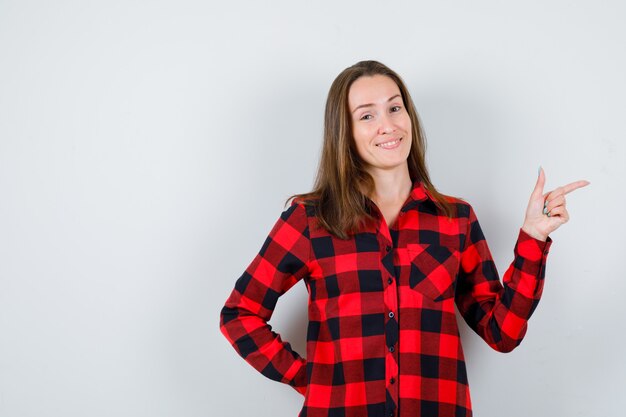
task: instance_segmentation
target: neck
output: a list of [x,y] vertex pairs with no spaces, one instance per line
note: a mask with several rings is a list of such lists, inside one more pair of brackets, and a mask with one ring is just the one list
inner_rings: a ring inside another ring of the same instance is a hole
[[370,173],[374,179],[375,187],[374,193],[370,197],[376,204],[391,204],[400,202],[404,202],[410,193],[412,188],[412,183],[407,166],[405,166],[400,169],[394,170],[378,170]]

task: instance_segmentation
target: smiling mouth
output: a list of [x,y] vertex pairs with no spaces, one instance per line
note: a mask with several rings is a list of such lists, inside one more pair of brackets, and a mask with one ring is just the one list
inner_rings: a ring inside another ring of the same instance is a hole
[[401,138],[391,141],[383,143],[377,144],[375,145],[378,147],[380,147],[386,149],[392,149],[396,147],[398,147],[397,146],[403,138],[401,136]]

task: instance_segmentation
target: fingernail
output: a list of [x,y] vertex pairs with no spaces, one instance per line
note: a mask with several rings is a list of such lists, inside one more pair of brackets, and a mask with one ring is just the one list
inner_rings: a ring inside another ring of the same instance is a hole
[[548,214],[547,209],[546,205],[545,207],[544,205],[543,214]]

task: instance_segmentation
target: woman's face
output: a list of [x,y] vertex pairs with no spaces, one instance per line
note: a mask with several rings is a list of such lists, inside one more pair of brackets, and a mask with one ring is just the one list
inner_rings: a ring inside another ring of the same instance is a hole
[[348,95],[349,109],[351,113],[354,139],[358,153],[369,171],[373,169],[381,169],[386,170],[405,165],[409,154],[412,139],[411,134],[411,121],[403,102],[399,88],[391,78],[381,75],[359,77],[351,86]]

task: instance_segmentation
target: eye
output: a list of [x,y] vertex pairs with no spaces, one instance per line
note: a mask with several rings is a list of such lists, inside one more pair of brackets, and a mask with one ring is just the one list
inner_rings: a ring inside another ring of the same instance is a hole
[[363,115],[360,119],[361,120],[370,120],[372,117],[372,115],[368,114]]
[[391,109],[392,112],[397,112],[401,110],[401,107],[399,106],[393,106]]

